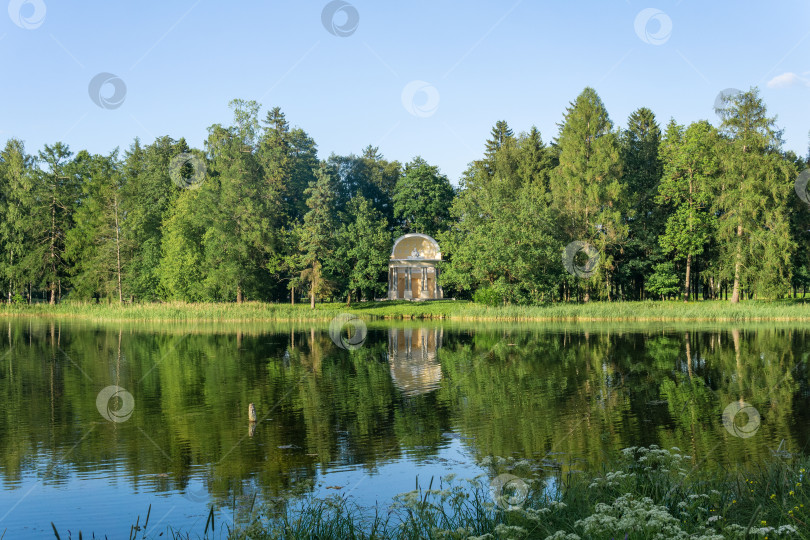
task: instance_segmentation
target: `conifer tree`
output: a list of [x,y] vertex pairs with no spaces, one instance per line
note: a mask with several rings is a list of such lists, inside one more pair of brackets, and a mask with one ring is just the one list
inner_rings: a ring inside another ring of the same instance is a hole
[[721,110],[722,118],[721,132],[726,136],[726,143],[720,154],[723,170],[716,209],[718,216],[718,238],[728,268],[727,275],[733,282],[731,302],[738,303],[741,297],[743,284],[747,285],[750,293],[759,292],[767,296],[784,294],[790,282],[790,259],[795,247],[791,237],[786,205],[796,176],[795,166],[784,159],[780,151],[782,143],[781,133],[775,126],[775,119],[768,116],[766,108],[755,87],[748,91],[728,98],[728,106]]
[[643,107],[634,111],[628,119],[627,129],[622,132],[621,145],[623,170],[622,182],[628,195],[628,202],[626,219],[628,226],[628,240],[622,253],[617,256],[617,266],[620,270],[626,294],[639,299],[643,297],[645,277],[649,275],[654,265],[660,258],[658,243],[658,236],[662,233],[666,217],[662,208],[656,204],[657,187],[662,173],[659,151],[661,132],[654,114],[650,109]]
[[323,162],[315,173],[316,181],[312,182],[305,192],[308,197],[306,202],[309,210],[305,215],[299,234],[300,267],[301,271],[300,278],[302,283],[308,283],[310,290],[310,306],[314,309],[316,297],[326,297],[334,291],[333,272],[336,266],[334,256],[337,246],[337,233],[339,226],[336,204],[336,184],[332,169]]
[[[611,276],[615,272],[614,253],[620,250],[627,238],[628,228],[622,217],[627,204],[625,191],[621,183],[621,163],[618,139],[603,103],[593,88],[586,88],[567,109],[558,137],[559,163],[552,176],[550,190],[553,204],[559,217],[559,226],[565,244],[572,241],[582,241],[594,246],[600,253],[599,273],[607,298],[611,299]],[[587,300],[592,287],[588,284],[585,299]]]

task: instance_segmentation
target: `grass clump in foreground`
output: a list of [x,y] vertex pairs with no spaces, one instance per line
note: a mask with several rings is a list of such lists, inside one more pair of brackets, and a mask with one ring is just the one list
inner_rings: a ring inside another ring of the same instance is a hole
[[461,321],[712,321],[725,322],[748,321],[810,321],[810,304],[801,299],[750,300],[735,304],[720,300],[695,302],[662,301],[563,303],[532,306],[507,305],[494,307],[467,301],[444,300],[420,302],[399,301],[359,302],[347,306],[343,303],[320,303],[312,310],[308,304],[296,304],[256,302],[232,303],[192,303],[178,302],[156,303],[90,303],[64,302],[53,306],[48,304],[18,305],[0,304],[0,316],[34,316],[76,318],[97,321],[196,321],[247,322],[251,321],[328,322],[340,313],[353,313],[366,320],[385,319],[447,319]]
[[[490,476],[459,482],[450,476],[396,497],[391,507],[364,509],[348,498],[308,499],[299,505],[282,509],[267,507],[244,527],[230,532],[230,538],[273,539],[422,539],[520,539],[573,540],[593,538],[637,540],[779,538],[810,539],[810,489],[805,487],[809,458],[775,458],[755,471],[708,473],[690,468],[691,458],[676,448],[667,450],[652,446],[624,449],[618,458],[599,474],[564,473],[558,467],[550,479],[542,480],[535,472],[540,468],[524,460],[485,458],[483,464],[490,469]],[[488,478],[501,479],[493,485]]]

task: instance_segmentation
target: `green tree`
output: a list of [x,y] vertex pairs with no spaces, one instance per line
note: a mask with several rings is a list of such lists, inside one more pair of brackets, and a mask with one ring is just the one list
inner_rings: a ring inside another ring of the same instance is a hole
[[34,171],[35,180],[31,190],[25,200],[28,212],[22,223],[30,242],[23,263],[29,269],[30,275],[49,291],[49,303],[54,304],[61,291],[62,279],[68,276],[68,265],[65,259],[65,237],[73,222],[73,217],[80,190],[80,180],[72,159],[73,154],[65,143],[58,142],[53,145],[45,145],[44,149],[38,153],[38,161],[42,166]]
[[528,133],[520,135],[516,142],[516,173],[523,184],[538,184],[542,192],[547,192],[552,171],[557,164],[557,159],[554,149],[546,146],[542,139],[540,132],[536,127],[532,126]]
[[334,257],[337,247],[337,233],[339,225],[336,203],[336,184],[332,169],[326,163],[322,163],[315,175],[317,180],[309,185],[305,193],[308,197],[306,202],[309,209],[298,234],[300,258],[299,263],[301,284],[308,283],[310,291],[310,306],[314,309],[316,297],[325,298],[334,291],[334,270],[336,266]]
[[176,141],[167,136],[159,137],[151,144],[144,147],[137,138],[124,155],[122,170],[124,176],[122,204],[126,215],[123,231],[123,245],[127,250],[123,288],[130,295],[140,300],[157,300],[161,294],[159,270],[161,258],[161,244],[164,232],[164,222],[168,219],[178,197],[183,190],[172,182],[169,174],[171,161],[178,154],[191,152],[184,139]]
[[257,157],[263,168],[266,184],[282,198],[286,220],[299,221],[307,211],[305,202],[304,191],[314,179],[313,171],[318,165],[316,144],[312,138],[300,128],[291,128],[284,114],[279,107],[275,107],[268,112],[264,121],[265,126],[261,135]]
[[492,160],[500,149],[505,145],[514,142],[514,133],[505,120],[498,120],[491,131],[491,138],[486,141],[485,150],[485,159]]
[[680,281],[676,273],[673,261],[668,261],[655,265],[651,274],[647,276],[645,285],[647,289],[651,294],[664,298],[668,298],[672,296],[677,295],[680,290]]
[[[542,301],[551,297],[552,290],[557,286],[562,268],[559,262],[559,243],[551,233],[555,227],[544,180],[550,172],[553,161],[542,145],[538,132],[516,138],[511,135],[502,137],[498,146],[483,160],[473,163],[465,173],[451,208],[452,220],[450,230],[438,236],[444,254],[450,260],[442,265],[441,284],[467,294],[482,288],[494,291],[487,297],[496,297],[502,302],[528,303]],[[493,131],[511,133],[507,125],[503,123]]]
[[211,195],[205,183],[198,189],[189,189],[181,193],[170,210],[163,226],[163,233],[161,245],[161,258],[157,271],[160,287],[160,297],[169,299],[189,301],[202,301],[207,299],[201,285],[206,277],[203,238],[210,224]]
[[72,263],[72,295],[87,299],[95,294],[114,298],[123,303],[123,271],[130,250],[125,247],[124,228],[125,214],[122,203],[123,191],[125,178],[122,173],[116,150],[109,156],[88,155],[85,151],[77,156],[76,165],[83,169],[82,201],[74,216],[75,226],[67,232],[65,247],[66,258]]
[[626,293],[637,299],[643,299],[645,276],[649,275],[656,261],[661,258],[658,243],[658,237],[663,231],[666,216],[663,208],[656,203],[657,188],[662,174],[661,162],[659,158],[659,148],[661,141],[661,132],[654,114],[650,109],[643,107],[634,111],[629,117],[627,129],[622,132],[621,142],[622,167],[623,173],[622,182],[628,195],[628,202],[626,219],[628,226],[628,239],[622,252],[617,255],[617,264]]
[[19,292],[26,283],[30,283],[34,278],[24,263],[24,255],[30,239],[26,234],[31,233],[28,200],[29,194],[33,188],[33,170],[34,158],[25,152],[24,143],[17,139],[9,139],[0,155],[0,277],[7,288],[7,295],[10,302],[15,293]]
[[[573,241],[584,241],[596,247],[600,253],[599,276],[602,280],[607,298],[611,300],[611,275],[615,272],[613,252],[621,249],[627,238],[628,227],[623,218],[627,195],[621,182],[621,159],[619,141],[602,101],[593,88],[586,88],[566,110],[557,143],[559,150],[559,164],[551,178],[550,190],[554,207],[559,217],[558,225],[566,243]],[[587,302],[591,286],[586,285],[588,291],[585,296]]]
[[331,155],[327,161],[328,165],[334,170],[338,190],[336,203],[338,210],[342,213],[347,211],[350,200],[355,196],[360,195],[372,202],[373,206],[383,214],[390,223],[394,222],[393,196],[395,187],[401,174],[401,166],[399,162],[386,160],[379,152],[377,147],[367,146],[360,157],[353,155],[345,156]]
[[434,236],[446,228],[450,217],[449,209],[454,195],[454,191],[447,177],[440,173],[438,167],[429,165],[425,160],[417,156],[413,161],[405,165],[404,173],[397,182],[393,197],[395,218],[400,221],[403,233],[420,233]]
[[234,112],[234,124],[229,128],[214,126],[210,129],[207,148],[211,158],[209,168],[212,186],[204,192],[211,193],[215,203],[211,208],[213,215],[203,239],[206,264],[205,286],[213,298],[235,298],[238,304],[242,302],[247,290],[254,299],[260,294],[271,273],[277,272],[278,263],[275,232],[283,212],[283,195],[276,190],[278,184],[265,178],[257,155],[258,135],[258,102],[235,100],[230,104]]
[[758,292],[764,295],[782,295],[790,284],[790,258],[796,246],[791,239],[789,220],[787,215],[788,201],[796,175],[795,166],[784,158],[780,152],[782,143],[781,134],[775,126],[775,119],[767,116],[767,110],[755,87],[747,92],[728,98],[728,105],[721,110],[722,119],[721,132],[727,137],[727,143],[720,154],[723,168],[720,191],[716,207],[718,215],[718,238],[724,259],[729,261],[727,275],[733,282],[731,303],[740,302],[742,283],[747,285],[751,293]]
[[370,300],[383,294],[387,288],[383,277],[387,269],[392,240],[387,220],[380,211],[375,208],[370,201],[361,196],[353,198],[349,206],[348,225],[343,226],[340,236],[340,246],[337,253],[337,258],[342,266],[347,269],[348,277],[347,284],[349,292],[348,298],[350,303],[352,290],[360,293],[356,296]]
[[666,137],[661,151],[664,170],[659,189],[658,201],[671,208],[672,212],[666,223],[665,231],[658,240],[665,252],[674,254],[676,260],[685,260],[684,301],[689,300],[693,258],[702,255],[713,233],[715,220],[711,207],[715,196],[715,187],[720,168],[717,154],[719,139],[717,131],[706,121],[695,122],[686,129],[672,121],[667,128]]

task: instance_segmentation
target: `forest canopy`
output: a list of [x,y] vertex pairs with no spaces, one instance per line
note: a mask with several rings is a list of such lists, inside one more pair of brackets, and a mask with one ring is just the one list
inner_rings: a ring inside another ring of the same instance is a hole
[[31,154],[20,139],[9,139],[0,153],[0,287],[7,302],[103,299],[107,301],[284,301],[306,297],[312,301],[373,299],[385,296],[389,255],[394,238],[410,232],[433,235],[442,247],[441,283],[446,295],[492,304],[601,300],[778,298],[805,291],[810,280],[808,193],[794,186],[809,160],[784,150],[781,133],[755,88],[726,98],[717,128],[704,119],[685,126],[671,119],[662,125],[650,109],[641,106],[628,117],[626,127],[616,127],[595,89],[586,88],[564,111],[557,135],[547,143],[536,128],[516,135],[505,120],[494,125],[481,157],[470,164],[455,188],[436,166],[417,156],[406,163],[388,160],[370,145],[358,155],[319,157],[316,143],[302,128],[292,126],[277,106],[260,119],[261,106],[254,101],[234,100],[232,125],[210,125],[203,150],[164,135],[147,146],[136,138],[127,150],[98,155],[57,142]]

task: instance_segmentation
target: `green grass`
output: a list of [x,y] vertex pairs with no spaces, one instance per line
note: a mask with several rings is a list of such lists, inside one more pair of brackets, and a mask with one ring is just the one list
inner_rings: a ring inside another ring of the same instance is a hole
[[[230,532],[231,539],[410,539],[433,538],[458,539],[517,539],[532,538],[562,540],[593,538],[637,540],[690,538],[706,540],[757,538],[810,538],[810,486],[806,486],[810,460],[807,456],[776,455],[755,470],[701,471],[699,462],[675,447],[669,450],[652,447],[627,449],[594,474],[567,469],[566,473],[558,463],[484,457],[485,476],[458,482],[452,476],[432,479],[427,486],[418,482],[414,491],[398,495],[388,507],[362,508],[350,498],[308,499],[299,506],[265,507],[240,528]],[[503,477],[504,483],[492,482]]]
[[[674,447],[668,450],[652,446],[627,448],[603,465],[602,470],[586,473],[549,460],[538,462],[486,456],[480,463],[487,473],[472,479],[457,480],[453,475],[417,482],[414,490],[396,496],[389,504],[363,508],[352,496],[273,498],[262,506],[254,498],[242,508],[224,511],[242,516],[231,524],[216,523],[213,507],[208,516],[202,538],[305,540],[527,539],[566,540],[596,539],[659,540],[783,539],[810,540],[810,484],[806,475],[810,467],[810,457],[779,452],[754,470],[731,469],[720,471],[701,470],[701,462]],[[147,530],[149,512],[144,523],[139,517],[133,526],[134,538],[156,537],[157,529]],[[168,527],[165,536],[177,540],[194,538],[192,533]]]
[[723,301],[689,302],[593,302],[585,304],[554,304],[539,306],[506,306],[492,307],[465,301],[442,300],[425,302],[390,301],[354,303],[349,307],[342,303],[319,303],[313,311],[308,304],[290,305],[258,302],[232,303],[185,303],[179,302],[122,304],[64,302],[54,306],[42,304],[16,306],[0,304],[0,316],[30,316],[75,318],[97,321],[188,321],[247,322],[251,321],[306,322],[329,321],[340,313],[353,313],[367,320],[446,319],[460,321],[628,321],[648,322],[655,321],[705,321],[728,322],[753,321],[810,321],[810,304],[801,300],[749,301],[733,304]]

